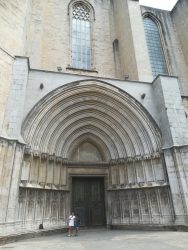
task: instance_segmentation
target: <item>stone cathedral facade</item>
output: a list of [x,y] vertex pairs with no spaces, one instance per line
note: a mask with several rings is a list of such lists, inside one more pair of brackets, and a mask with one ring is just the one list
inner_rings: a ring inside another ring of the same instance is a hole
[[42,222],[45,228],[65,227],[69,213],[73,210],[80,215],[82,224],[86,226],[105,225],[114,227],[169,226],[188,225],[188,47],[188,1],[180,0],[171,12],[140,6],[137,0],[14,0],[0,1],[0,174],[0,230],[11,228],[15,230],[37,228]]

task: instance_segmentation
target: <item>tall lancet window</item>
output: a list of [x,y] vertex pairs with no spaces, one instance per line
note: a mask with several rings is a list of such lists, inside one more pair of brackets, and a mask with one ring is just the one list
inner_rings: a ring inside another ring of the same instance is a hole
[[84,4],[79,2],[74,5],[73,4],[72,15],[72,67],[83,69],[90,69],[91,67],[91,36],[90,32],[91,28],[90,15],[90,9]]
[[158,75],[159,74],[165,74],[167,73],[167,69],[165,60],[164,53],[162,45],[161,38],[158,26],[154,20],[153,20],[149,17],[145,17],[144,20],[144,26],[146,38],[149,54],[152,72],[154,77]]

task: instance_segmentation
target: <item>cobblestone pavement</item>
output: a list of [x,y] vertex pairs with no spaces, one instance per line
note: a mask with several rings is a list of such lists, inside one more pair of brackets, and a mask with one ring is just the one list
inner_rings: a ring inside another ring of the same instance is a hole
[[64,234],[55,235],[29,239],[21,241],[0,246],[0,249],[31,250],[49,249],[52,250],[117,250],[180,250],[188,250],[188,232],[157,232],[135,231],[107,231],[104,229],[97,230],[81,231],[79,236],[75,237],[68,237]]

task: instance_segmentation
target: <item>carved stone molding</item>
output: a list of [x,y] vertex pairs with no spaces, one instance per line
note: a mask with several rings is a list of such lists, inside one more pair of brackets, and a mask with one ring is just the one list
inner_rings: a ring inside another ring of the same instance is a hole
[[114,184],[109,188],[107,189],[109,190],[113,190],[130,189],[136,189],[151,188],[160,187],[169,186],[169,185],[167,182],[163,181],[153,181],[151,182],[144,182],[134,183],[124,184],[118,185],[120,184]]
[[38,150],[34,150],[33,153],[33,157],[35,158],[39,158],[40,156],[40,152]]
[[161,157],[161,153],[159,152],[155,152],[155,153],[144,155],[137,155],[133,157],[128,157],[115,159],[111,159],[109,163],[109,165],[113,166],[114,165],[125,164],[137,161],[137,162],[140,161],[154,159],[159,158]]
[[[63,158],[60,156],[53,154],[49,154],[45,152],[41,152],[38,150],[32,150],[31,146],[27,145],[25,147],[24,154],[27,155],[33,155],[34,158],[39,158],[40,156],[42,160],[46,160],[53,161],[59,163],[63,164],[61,165],[74,166],[105,166],[103,167],[118,165],[124,165],[128,163],[137,162],[141,161],[146,160],[156,159],[161,157],[161,152],[155,152],[151,154],[141,155],[137,155],[130,157],[126,157],[122,158],[112,159],[109,161],[100,162],[96,162],[72,161],[67,158]],[[187,149],[181,149],[185,151],[183,151],[184,153]]]
[[39,182],[39,184],[43,189],[45,186],[45,182]]
[[188,152],[188,144],[184,145],[176,146],[174,146],[167,148],[163,148],[163,150],[162,148],[163,152],[167,152],[167,151],[171,152],[175,151],[173,152]]
[[111,159],[109,163],[111,167],[111,165],[117,165],[118,162],[117,159]]
[[22,142],[20,142],[20,141],[16,139],[12,139],[3,137],[0,136],[0,146],[2,147],[7,146],[11,146],[15,145],[18,149],[20,146],[20,149],[24,149],[22,148],[26,145]]
[[117,159],[117,164],[125,164],[126,160],[126,158],[121,158]]
[[56,156],[54,155],[56,154],[51,154],[53,155],[49,155],[49,161],[55,161]]
[[183,146],[185,147],[180,148],[180,152],[183,153],[188,153],[188,146]]
[[32,151],[31,146],[27,145],[26,145],[24,150],[24,154],[28,156],[32,154]]
[[141,161],[143,159],[141,155],[137,155],[139,156],[135,156],[135,161]]
[[143,158],[144,160],[148,160],[151,159],[151,155],[144,155]]
[[46,153],[41,153],[41,159],[46,160],[48,158],[48,154]]
[[50,190],[68,190],[66,185],[64,185],[56,184],[56,185],[52,183],[47,183],[43,182],[37,183],[26,181],[21,181],[19,185],[21,189],[22,188],[27,188],[31,190],[34,189],[32,190],[36,189],[35,190],[39,189]]
[[63,160],[63,158],[58,156],[56,158],[56,162],[59,163],[61,163]]
[[160,152],[157,152],[152,154],[152,158],[160,158],[161,154]]
[[1,139],[0,140],[0,146],[3,147],[4,147],[6,143],[5,140]]

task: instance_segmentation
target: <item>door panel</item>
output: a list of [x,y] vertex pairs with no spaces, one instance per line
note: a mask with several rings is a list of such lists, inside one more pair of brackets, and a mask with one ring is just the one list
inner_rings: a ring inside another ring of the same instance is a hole
[[72,208],[74,212],[79,214],[81,221],[81,225],[84,226],[100,226],[105,225],[105,215],[104,194],[104,179],[102,178],[73,178],[72,181]]

